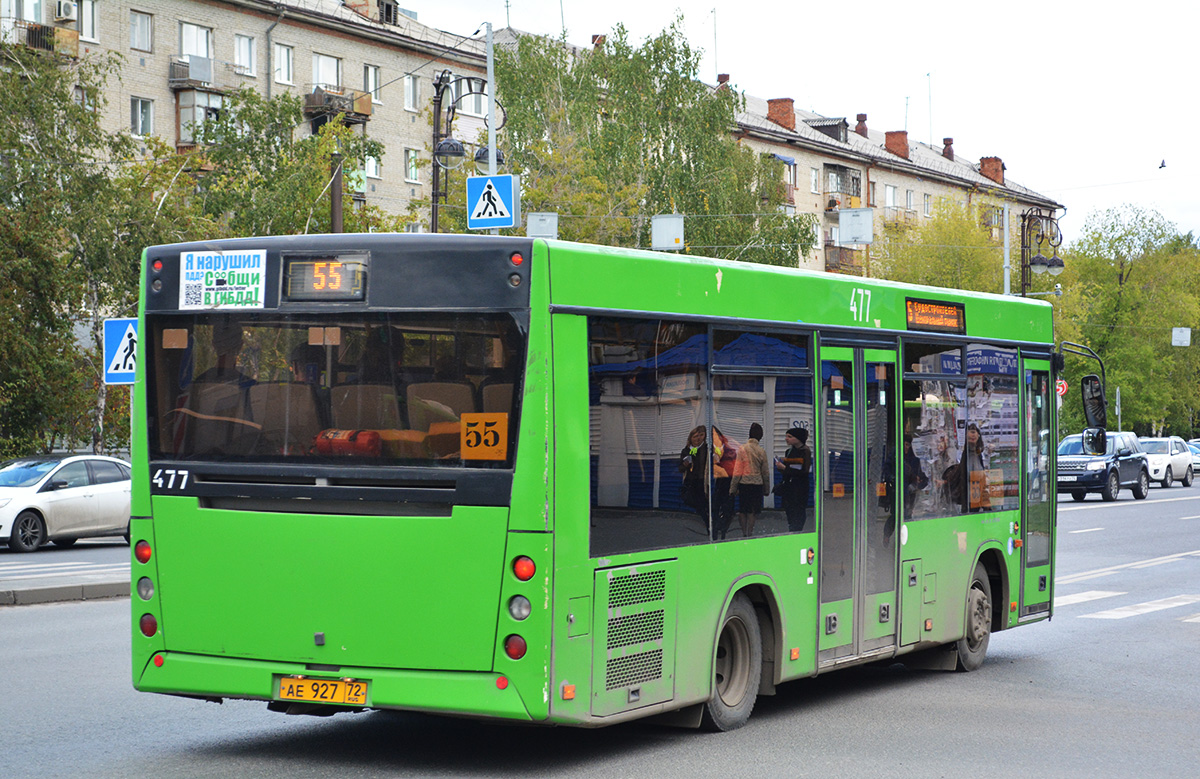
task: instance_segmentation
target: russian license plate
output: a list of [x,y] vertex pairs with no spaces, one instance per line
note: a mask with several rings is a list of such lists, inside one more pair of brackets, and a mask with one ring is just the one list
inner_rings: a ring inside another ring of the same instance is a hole
[[366,681],[346,679],[325,679],[296,676],[289,676],[280,678],[279,695],[280,700],[331,703],[338,703],[354,705],[366,705],[368,685]]
[[1073,475],[1059,475],[1057,478],[1059,482],[1073,482],[1077,481],[1077,477]]

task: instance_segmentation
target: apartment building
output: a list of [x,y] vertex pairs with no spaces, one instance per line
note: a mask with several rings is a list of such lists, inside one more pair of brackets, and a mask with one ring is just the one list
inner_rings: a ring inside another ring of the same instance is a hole
[[[296,132],[315,132],[331,113],[344,112],[349,123],[385,145],[385,158],[369,161],[349,177],[358,198],[396,214],[404,214],[411,199],[430,199],[431,104],[435,76],[449,69],[456,83],[443,102],[456,101],[455,136],[467,143],[476,140],[486,115],[484,42],[427,27],[392,0],[93,0],[0,0],[0,35],[6,41],[79,56],[114,51],[124,58],[119,81],[110,81],[103,121],[108,130],[124,130],[137,137],[157,134],[183,151],[195,146],[195,125],[221,109],[225,95],[246,86],[268,97],[286,92],[303,96],[307,123]],[[480,79],[472,84],[459,76]]]
[[[820,227],[818,246],[799,261],[802,268],[861,273],[867,246],[844,243],[839,232],[840,210],[850,208],[873,208],[876,235],[887,225],[917,225],[933,216],[935,204],[944,197],[964,204],[986,203],[984,219],[998,241],[1002,238],[1002,203],[1009,203],[1014,223],[1025,208],[1061,209],[1062,205],[1007,178],[1001,157],[985,157],[975,161],[956,156],[953,138],[944,138],[940,149],[911,139],[905,130],[881,132],[867,128],[867,114],[858,114],[853,129],[844,117],[827,117],[795,108],[793,98],[763,99],[746,95],[746,108],[738,117],[737,137],[752,149],[778,157],[784,163],[790,209],[818,216]],[[720,76],[718,86],[728,83],[728,76]]]

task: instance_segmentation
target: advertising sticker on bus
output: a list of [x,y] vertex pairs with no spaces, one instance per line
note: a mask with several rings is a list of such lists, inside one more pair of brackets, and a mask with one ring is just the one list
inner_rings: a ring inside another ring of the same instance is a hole
[[181,252],[180,259],[179,309],[230,309],[263,308],[266,274],[266,252],[261,250],[245,252]]
[[491,412],[487,413],[464,413],[461,418],[462,423],[461,456],[463,460],[495,460],[504,461],[507,457],[508,429],[508,414],[503,412]]

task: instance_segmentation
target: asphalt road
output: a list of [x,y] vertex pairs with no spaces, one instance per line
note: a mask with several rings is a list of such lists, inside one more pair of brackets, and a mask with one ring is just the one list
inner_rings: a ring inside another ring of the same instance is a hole
[[[401,713],[373,712],[319,719],[272,714],[261,703],[229,702],[223,705],[136,693],[130,683],[128,600],[120,599],[0,608],[0,655],[8,665],[0,680],[0,776],[178,777],[439,776],[884,776],[1193,777],[1200,752],[1200,676],[1194,669],[1200,643],[1200,486],[1192,489],[1153,489],[1147,501],[1060,503],[1056,616],[1052,621],[994,635],[985,667],[971,674],[912,671],[900,665],[854,669],[781,686],[776,697],[760,698],[749,726],[728,734],[703,734],[636,722],[595,731],[518,727]],[[17,557],[0,551],[0,566]]]

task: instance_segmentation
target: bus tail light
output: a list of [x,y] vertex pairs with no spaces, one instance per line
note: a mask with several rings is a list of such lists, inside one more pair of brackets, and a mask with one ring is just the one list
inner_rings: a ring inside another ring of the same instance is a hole
[[522,555],[516,558],[513,562],[513,572],[520,581],[529,581],[534,575],[536,571],[536,566],[531,558]]
[[515,595],[509,600],[508,608],[510,615],[514,620],[521,621],[529,617],[531,613],[531,604],[528,598],[522,595]]
[[136,590],[138,595],[142,600],[147,601],[153,597],[154,591],[153,581],[147,577],[140,577],[137,583]]
[[505,639],[504,646],[506,654],[512,659],[518,660],[524,657],[527,651],[527,643],[520,635],[512,634]]
[[145,564],[151,559],[152,553],[151,545],[144,540],[139,540],[136,544],[134,549],[135,557],[139,563]]
[[157,632],[157,619],[151,614],[147,613],[142,615],[139,621],[139,628],[145,637],[153,637]]
[[519,267],[524,261],[523,255],[519,252],[515,252],[511,255],[510,260],[513,266]]

